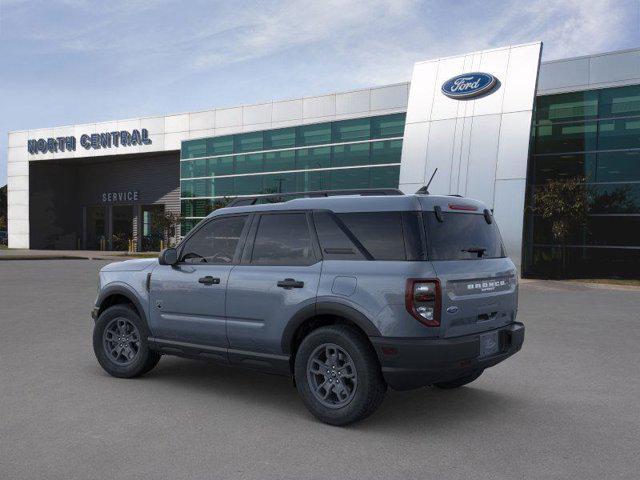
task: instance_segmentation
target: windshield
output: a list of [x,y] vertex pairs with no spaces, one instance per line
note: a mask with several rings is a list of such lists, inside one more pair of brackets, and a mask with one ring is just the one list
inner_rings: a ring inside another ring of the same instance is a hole
[[441,212],[442,222],[437,219],[434,212],[425,212],[424,214],[429,260],[461,260],[499,258],[506,256],[498,228],[494,220],[490,225],[486,221],[484,215],[464,213]]

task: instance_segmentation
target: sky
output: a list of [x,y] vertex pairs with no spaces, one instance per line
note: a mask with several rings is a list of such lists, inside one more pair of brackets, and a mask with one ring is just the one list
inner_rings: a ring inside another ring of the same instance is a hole
[[104,1],[66,0],[0,0],[0,186],[6,183],[7,135],[8,131],[176,113],[299,97],[410,80],[413,62],[530,41],[543,40],[543,61],[640,46],[640,0],[415,1],[411,0],[317,1],[114,0]]

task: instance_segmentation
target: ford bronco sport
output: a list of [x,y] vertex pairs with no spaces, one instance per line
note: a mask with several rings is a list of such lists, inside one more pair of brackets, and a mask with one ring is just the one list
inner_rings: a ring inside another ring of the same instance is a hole
[[164,249],[159,259],[131,260],[107,265],[99,272],[99,291],[92,315],[95,321],[93,345],[99,364],[112,376],[127,378],[145,374],[157,364],[163,354],[209,360],[292,376],[305,405],[320,421],[340,426],[368,417],[382,402],[387,386],[400,390],[431,386],[448,389],[459,387],[477,379],[483,371],[519,351],[524,339],[524,324],[516,322],[518,284],[516,269],[507,256],[491,211],[479,201],[453,196],[414,195],[369,191],[354,195],[313,195],[268,203],[260,197],[238,199],[229,207],[216,210],[189,232],[177,248]]

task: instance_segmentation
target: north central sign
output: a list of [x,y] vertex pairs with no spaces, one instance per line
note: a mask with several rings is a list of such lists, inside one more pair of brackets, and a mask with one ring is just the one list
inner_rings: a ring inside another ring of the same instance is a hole
[[[130,131],[118,131],[88,134],[82,134],[79,140],[80,146],[86,150],[92,150],[133,146],[140,145],[148,145],[152,143],[147,129],[139,130],[135,129]],[[63,137],[33,139],[29,139],[27,143],[28,152],[32,155],[43,153],[52,153],[70,151],[76,151],[77,141],[76,136],[61,136]]]
[[456,99],[466,99],[476,97],[489,92],[494,88],[497,83],[497,79],[491,74],[479,72],[474,72],[456,76],[446,81],[441,87],[442,93],[448,97]]

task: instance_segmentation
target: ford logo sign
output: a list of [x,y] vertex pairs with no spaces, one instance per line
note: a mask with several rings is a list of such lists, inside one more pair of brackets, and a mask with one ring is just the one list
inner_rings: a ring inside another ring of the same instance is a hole
[[448,97],[456,99],[466,99],[479,96],[490,91],[495,87],[497,80],[493,75],[487,73],[475,72],[473,73],[468,73],[456,76],[446,81],[441,87],[442,93]]

